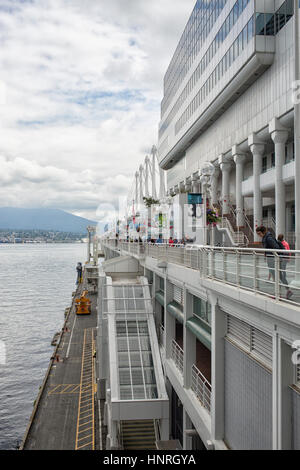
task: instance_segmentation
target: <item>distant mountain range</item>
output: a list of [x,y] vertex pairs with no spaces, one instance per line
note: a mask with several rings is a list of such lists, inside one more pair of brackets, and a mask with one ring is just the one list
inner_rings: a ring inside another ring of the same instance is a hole
[[58,209],[50,209],[44,208],[32,209],[5,207],[0,208],[0,229],[23,230],[42,230],[67,232],[86,233],[86,227],[89,225],[97,225],[96,221],[89,220]]

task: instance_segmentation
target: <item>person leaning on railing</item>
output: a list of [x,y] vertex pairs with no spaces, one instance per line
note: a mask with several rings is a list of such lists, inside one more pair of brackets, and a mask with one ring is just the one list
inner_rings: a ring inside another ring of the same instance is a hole
[[[256,228],[256,232],[258,236],[262,238],[262,243],[264,248],[272,250],[278,250],[282,249],[278,242],[266,228],[265,226],[260,226]],[[280,280],[287,290],[286,297],[288,299],[293,295],[292,291],[289,289],[285,271],[286,265],[285,261],[286,257],[283,253],[279,253],[280,259],[280,266],[279,268]],[[275,281],[275,257],[273,252],[266,252],[265,254],[269,271],[273,281]]]

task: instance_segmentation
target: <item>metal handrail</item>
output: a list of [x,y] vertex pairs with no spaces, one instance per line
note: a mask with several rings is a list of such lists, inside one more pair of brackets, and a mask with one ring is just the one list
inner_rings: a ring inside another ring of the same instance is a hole
[[[300,250],[283,250],[259,248],[227,247],[207,246],[194,244],[185,246],[182,245],[171,247],[166,243],[152,244],[144,243],[143,255],[159,259],[164,259],[169,262],[185,266],[200,271],[201,278],[207,278],[216,281],[221,281],[234,286],[270,297],[277,300],[291,303],[296,305],[300,305],[300,288],[298,284],[300,277]],[[288,285],[294,278],[297,282],[292,288],[293,299],[286,298],[280,293],[283,288],[288,289]],[[266,260],[270,265],[270,255],[274,260],[274,267],[270,266],[262,261]],[[273,273],[275,279],[268,279],[268,274]],[[285,267],[283,261],[287,262]]]
[[175,364],[179,371],[183,374],[183,350],[176,341],[174,338],[172,341],[172,358]]
[[205,408],[210,412],[211,408],[211,392],[212,388],[210,383],[200,371],[195,364],[193,364],[191,370],[192,375],[191,388],[202,405]]

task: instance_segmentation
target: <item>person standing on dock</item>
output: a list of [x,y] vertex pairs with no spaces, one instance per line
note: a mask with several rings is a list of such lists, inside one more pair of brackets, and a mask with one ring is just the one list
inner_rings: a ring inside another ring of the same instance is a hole
[[77,277],[76,284],[78,284],[82,282],[82,263],[80,262],[78,262],[76,267],[77,273]]

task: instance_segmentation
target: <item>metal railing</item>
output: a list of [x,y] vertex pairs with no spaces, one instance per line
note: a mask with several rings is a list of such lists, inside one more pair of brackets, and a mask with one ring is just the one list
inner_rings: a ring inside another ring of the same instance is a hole
[[202,246],[190,244],[186,245],[152,244],[126,243],[122,241],[117,249],[138,256],[142,249],[142,256],[148,256],[159,260],[163,259],[168,262],[181,265],[200,271],[200,277],[228,284],[249,291],[267,296],[277,301],[300,305],[300,250],[269,250],[261,248],[221,247]]
[[183,350],[173,338],[172,343],[172,354],[171,356],[177,368],[181,373],[183,375],[183,367],[184,362],[183,355]]
[[192,376],[191,387],[192,391],[193,391],[203,407],[210,413],[211,407],[211,385],[209,382],[195,365],[193,365],[191,371]]

